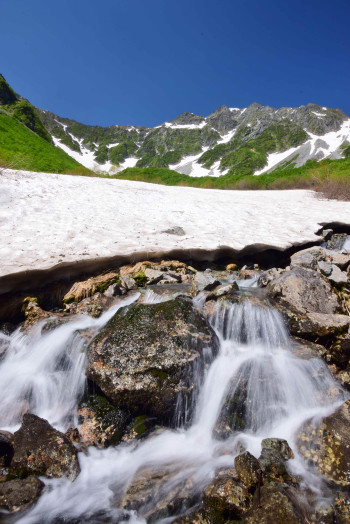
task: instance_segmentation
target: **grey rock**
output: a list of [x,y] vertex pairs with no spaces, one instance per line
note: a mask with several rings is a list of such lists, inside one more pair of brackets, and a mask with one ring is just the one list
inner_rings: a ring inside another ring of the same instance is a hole
[[347,234],[346,233],[342,233],[340,234],[336,234],[332,235],[331,239],[327,241],[326,249],[330,250],[341,251],[345,242],[347,238]]
[[194,277],[194,285],[196,289],[197,292],[204,291],[211,291],[220,285],[221,283],[216,277],[215,275],[212,275],[210,271],[207,271],[203,272],[197,272]]
[[129,290],[136,289],[137,287],[137,285],[135,281],[130,275],[126,274],[121,274],[120,276],[121,284],[123,287]]
[[332,271],[332,264],[329,262],[323,261],[319,261],[317,264],[318,268],[323,275],[327,276],[327,277],[331,275]]
[[166,230],[162,231],[163,233],[180,236],[184,236],[186,234],[183,228],[179,226],[175,226],[177,227],[170,228]]
[[315,246],[310,248],[300,251],[291,256],[291,261],[290,266],[291,268],[296,267],[304,267],[316,270],[317,268],[317,262],[320,261],[325,260],[326,256],[326,252],[323,248],[318,246]]
[[333,264],[332,265],[332,271],[328,278],[332,284],[337,287],[341,287],[347,284],[348,278],[347,279],[347,274],[339,269],[339,267]]
[[332,263],[337,266],[342,270],[344,270],[349,266],[350,262],[350,253],[339,253],[335,254],[332,254],[330,258]]

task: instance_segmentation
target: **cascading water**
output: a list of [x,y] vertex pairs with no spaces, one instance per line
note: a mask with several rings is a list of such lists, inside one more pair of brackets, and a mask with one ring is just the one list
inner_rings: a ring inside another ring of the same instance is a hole
[[[210,320],[220,342],[220,351],[203,376],[197,377],[200,384],[192,425],[187,429],[165,430],[136,443],[124,444],[102,450],[90,447],[87,454],[80,453],[81,474],[73,483],[65,479],[45,479],[46,491],[34,508],[18,520],[25,524],[49,523],[60,517],[67,521],[90,522],[172,522],[158,517],[153,509],[176,498],[188,506],[195,504],[198,496],[220,468],[233,466],[235,456],[245,448],[259,457],[261,440],[267,437],[285,438],[293,448],[293,438],[298,427],[310,417],[328,415],[345,399],[345,395],[332,378],[325,364],[318,358],[302,359],[291,352],[291,343],[279,314],[274,310],[257,307],[246,302],[240,305],[227,304],[220,307]],[[9,339],[3,336],[4,344],[11,344],[0,366],[0,379],[5,392],[0,407],[0,425],[12,430],[19,424],[21,413],[28,409],[47,419],[56,427],[64,429],[74,421],[76,407],[84,387],[84,342],[77,334],[77,330],[101,327],[116,311],[117,305],[98,320],[83,317],[42,335],[37,331],[29,338],[17,332]],[[117,509],[130,483],[143,477],[150,479],[151,500],[139,504],[138,512]],[[289,466],[303,476],[307,485],[316,491],[320,489],[320,479],[308,470],[297,454],[294,460],[289,461]],[[225,435],[220,435],[220,420],[228,414],[231,418],[231,431]],[[119,307],[129,302],[125,300]]]

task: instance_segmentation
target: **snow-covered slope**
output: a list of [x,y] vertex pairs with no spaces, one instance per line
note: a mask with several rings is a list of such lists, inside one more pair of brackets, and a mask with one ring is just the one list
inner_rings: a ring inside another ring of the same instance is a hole
[[[350,225],[350,202],[319,200],[311,191],[226,191],[178,187],[171,187],[119,180],[25,172],[8,171],[2,174],[0,182],[0,276],[29,270],[49,268],[59,264],[116,256],[130,256],[140,252],[146,258],[174,250],[186,251],[193,256],[200,250],[211,252],[226,247],[239,251],[249,246],[269,245],[274,248],[281,249],[318,239],[315,234],[322,224],[338,221]],[[170,229],[179,226],[185,231],[183,236],[171,234]]]

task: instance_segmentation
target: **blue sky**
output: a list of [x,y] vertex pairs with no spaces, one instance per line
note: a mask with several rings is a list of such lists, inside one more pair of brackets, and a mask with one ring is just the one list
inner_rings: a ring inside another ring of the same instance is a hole
[[350,2],[346,0],[255,0],[0,0],[1,30],[0,34],[1,48],[0,71],[16,91],[40,107],[87,124],[99,125],[126,124],[153,126],[174,118],[183,111],[207,115],[223,104],[233,107],[244,107],[253,102],[275,106],[297,106],[311,102],[330,107],[339,107],[350,115],[350,43],[349,36]]

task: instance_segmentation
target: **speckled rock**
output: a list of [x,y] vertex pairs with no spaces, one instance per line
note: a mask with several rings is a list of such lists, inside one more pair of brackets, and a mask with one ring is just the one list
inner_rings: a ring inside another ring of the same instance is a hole
[[40,495],[44,487],[44,483],[34,476],[31,476],[25,479],[17,479],[1,483],[0,484],[0,508],[5,509],[11,512],[15,512],[26,509],[30,505],[36,501]]
[[258,460],[263,472],[263,478],[264,482],[268,481],[291,482],[297,482],[288,474],[285,464],[287,460],[294,458],[294,455],[286,440],[275,438],[268,438],[261,441],[262,449],[261,454]]
[[337,492],[334,502],[334,508],[337,521],[337,524],[350,524],[350,497],[349,493],[341,492]]
[[88,366],[87,373],[90,379],[98,385],[106,396],[116,405],[129,410],[135,415],[148,414],[169,420],[174,414],[178,394],[190,395],[193,388],[193,369],[202,363],[201,353],[204,347],[216,345],[216,337],[204,318],[193,306],[191,300],[186,297],[178,297],[173,300],[152,305],[136,304],[119,310],[101,331],[88,348]]
[[332,264],[338,266],[341,270],[345,270],[350,264],[350,253],[337,253],[335,254],[331,254],[330,257]]
[[117,298],[105,295],[101,293],[97,292],[93,296],[86,298],[82,300],[78,303],[74,302],[66,306],[66,310],[73,314],[83,314],[91,316],[94,318],[98,318],[101,314],[112,306],[116,302]]
[[246,487],[242,485],[235,474],[233,470],[228,470],[219,474],[209,485],[205,490],[203,500],[205,510],[212,522],[221,523],[227,522],[234,519],[239,519],[252,507],[253,497]]
[[334,413],[328,417],[324,418],[321,423],[310,421],[304,424],[299,433],[298,438],[298,444],[299,450],[303,457],[316,467],[316,469],[328,479],[328,481],[339,487],[348,487],[350,482],[350,434],[349,430],[350,418],[350,401],[347,401]]
[[14,455],[11,464],[11,474],[21,477],[26,477],[32,475],[44,475],[48,477],[66,477],[72,480],[76,478],[80,471],[76,449],[69,439],[62,433],[56,430],[45,420],[33,414],[25,414],[23,420],[21,428],[14,433]]
[[332,271],[330,275],[328,277],[329,281],[336,287],[340,288],[347,284],[348,279],[347,276],[346,272],[341,270],[338,266],[332,264]]
[[78,411],[80,442],[86,446],[93,445],[102,448],[118,443],[123,435],[131,418],[128,413],[112,405],[106,398],[101,395],[95,394],[90,394],[84,398],[80,404]]
[[202,272],[197,272],[194,277],[194,285],[196,289],[197,292],[204,291],[211,291],[218,287],[221,283],[217,278],[215,274],[213,274],[209,271],[206,271]]
[[254,507],[242,520],[242,524],[304,524],[310,521],[305,513],[304,508],[300,506],[297,501],[300,495],[296,489],[286,484],[273,482],[262,486],[260,492],[260,506],[258,506],[257,492],[254,497]]
[[260,465],[258,461],[253,455],[247,451],[235,457],[235,469],[243,485],[249,490],[255,489],[257,485],[259,480],[259,476],[261,469]]

